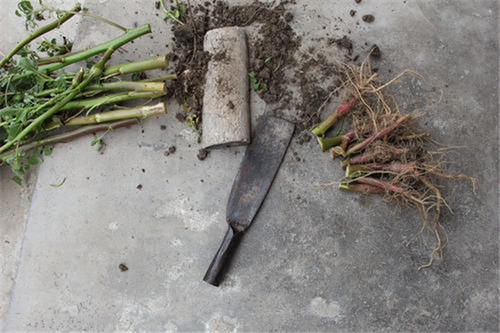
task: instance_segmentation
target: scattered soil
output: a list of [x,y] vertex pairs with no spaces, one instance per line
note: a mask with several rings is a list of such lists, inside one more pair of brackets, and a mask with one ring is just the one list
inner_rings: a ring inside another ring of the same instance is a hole
[[362,16],[362,20],[365,22],[370,23],[374,22],[375,18],[373,15],[370,14]]
[[375,44],[370,48],[370,56],[373,58],[377,59],[381,57],[381,52],[379,47]]
[[197,158],[201,161],[205,160],[208,157],[209,151],[204,149],[200,149],[197,155]]
[[[203,39],[206,32],[215,28],[227,26],[253,27],[248,31],[249,59],[249,73],[253,72],[261,88],[257,93],[267,104],[271,104],[279,115],[295,122],[297,127],[298,142],[303,143],[311,140],[311,136],[305,132],[320,120],[320,108],[331,95],[331,92],[342,84],[342,75],[334,61],[317,50],[299,51],[302,43],[301,37],[294,32],[291,25],[294,19],[289,6],[296,4],[292,1],[282,1],[274,6],[257,1],[247,6],[234,6],[222,1],[207,2],[203,4],[190,6],[188,1],[186,15],[181,15],[180,19],[185,25],[174,24],[171,29],[174,35],[175,53],[169,54],[169,58],[174,65],[177,79],[169,94],[177,100],[179,104],[184,105],[184,110],[176,114],[176,118],[183,123],[194,116],[199,119],[198,132],[201,128],[204,82],[210,55],[203,51]],[[360,55],[353,56],[354,43],[347,35],[333,36],[326,35],[317,40],[326,42],[325,47],[336,46],[344,54],[344,62],[356,62]],[[225,59],[225,51],[213,56],[218,60]],[[334,18],[341,23],[341,18]]]
[[[295,33],[289,24],[293,19],[293,15],[286,10],[287,1],[283,1],[278,5],[273,7],[259,2],[243,6],[233,6],[221,1],[214,3],[206,2],[202,5],[190,7],[186,15],[179,18],[187,24],[181,25],[173,25],[172,29],[176,48],[175,53],[170,54],[169,58],[176,66],[177,81],[170,93],[181,104],[187,103],[187,111],[194,113],[201,118],[204,80],[210,55],[203,51],[203,37],[206,32],[215,28],[227,26],[238,26],[243,27],[255,24],[259,25],[256,40],[249,46],[249,72],[254,72],[256,79],[266,85],[268,89],[261,89],[258,93],[262,99],[268,103],[279,103],[285,95],[292,95],[287,89],[287,82],[284,77],[286,69],[296,64],[294,57],[296,51],[300,45],[300,39]],[[186,112],[175,115],[179,121],[186,121]],[[225,52],[213,56],[222,60],[225,56]]]

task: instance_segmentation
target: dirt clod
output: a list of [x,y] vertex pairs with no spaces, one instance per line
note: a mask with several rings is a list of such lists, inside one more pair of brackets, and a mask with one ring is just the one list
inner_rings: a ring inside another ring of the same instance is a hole
[[364,15],[362,16],[362,20],[365,22],[370,23],[374,22],[375,18],[373,15],[369,14],[368,15]]
[[374,43],[370,49],[370,56],[373,58],[377,59],[381,57],[381,52],[379,47],[375,44]]
[[201,161],[206,159],[209,153],[209,151],[204,149],[200,149],[197,155],[197,158]]
[[136,187],[136,189],[141,190],[142,190],[143,186],[142,184],[138,184]]

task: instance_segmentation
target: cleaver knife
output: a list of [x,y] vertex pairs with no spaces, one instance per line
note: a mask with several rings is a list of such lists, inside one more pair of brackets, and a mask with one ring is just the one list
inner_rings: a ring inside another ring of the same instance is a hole
[[243,232],[249,227],[262,204],[279,168],[292,137],[294,130],[294,124],[286,120],[273,116],[262,116],[258,121],[252,139],[252,143],[248,146],[231,190],[226,209],[226,220],[228,224],[228,229],[220,247],[206,273],[203,280],[212,285],[218,286],[225,265]]

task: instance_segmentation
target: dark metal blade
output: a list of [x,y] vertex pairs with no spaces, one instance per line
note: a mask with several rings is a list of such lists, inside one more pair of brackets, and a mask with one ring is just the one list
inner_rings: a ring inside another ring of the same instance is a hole
[[226,217],[227,221],[236,232],[241,232],[248,228],[261,206],[278,170],[291,139],[294,129],[294,124],[286,120],[272,116],[264,116],[259,119],[252,138],[252,143],[248,146],[244,156],[238,173],[234,181],[226,209]]

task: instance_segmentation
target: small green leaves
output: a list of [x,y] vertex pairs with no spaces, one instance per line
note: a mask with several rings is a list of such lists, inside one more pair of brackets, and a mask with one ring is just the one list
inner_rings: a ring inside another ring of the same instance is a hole
[[42,151],[45,156],[50,156],[52,152],[54,146],[52,145],[47,145],[43,147]]
[[29,165],[36,165],[41,163],[42,161],[42,159],[38,156],[34,155],[30,155],[29,157],[28,155],[27,161]]
[[257,92],[267,90],[268,87],[266,83],[261,81],[257,79],[255,74],[254,72],[250,72],[249,74],[248,72],[249,77],[250,77],[252,89]]
[[166,0],[160,0],[160,3],[163,10],[166,14],[166,16],[164,19],[165,23],[168,19],[171,19],[180,24],[181,25],[185,25],[183,24],[185,23],[180,20],[181,16],[185,16],[187,11],[185,5],[181,2],[177,0],[174,0],[174,5],[170,7],[172,8],[169,10],[167,9],[164,2]]
[[21,186],[22,184],[22,179],[18,176],[17,175],[13,177],[12,180],[17,183],[17,184]]
[[64,177],[61,182],[60,182],[57,184],[48,184],[52,187],[56,188],[60,187],[65,183],[66,179],[66,177]]
[[269,63],[272,59],[272,57],[267,57],[269,58],[266,58],[264,62],[265,64]]
[[94,139],[92,140],[90,145],[92,146],[96,146],[96,149],[98,152],[102,150],[103,146],[103,142],[102,140],[103,136],[94,136]]

